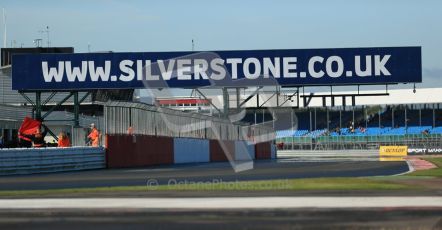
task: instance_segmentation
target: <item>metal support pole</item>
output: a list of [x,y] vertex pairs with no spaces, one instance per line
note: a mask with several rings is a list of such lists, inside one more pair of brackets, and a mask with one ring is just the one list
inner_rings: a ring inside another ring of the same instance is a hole
[[407,115],[407,106],[405,106],[405,128],[409,127],[408,126]]
[[352,108],[352,116],[353,128],[356,128],[354,127],[355,125],[355,111],[353,106]]
[[91,92],[87,92],[79,101],[80,104],[89,96]]
[[279,107],[279,101],[280,91],[277,85],[276,87],[276,92],[277,96],[276,97],[276,107]]
[[378,113],[378,126],[380,129],[381,125],[381,108],[380,106]]
[[80,128],[79,123],[79,98],[78,91],[77,91],[75,92],[74,93],[74,127],[78,128],[79,126]]
[[395,119],[394,114],[394,107],[392,107],[392,125],[393,129],[395,126],[395,122],[394,117]]
[[227,118],[228,117],[229,105],[229,99],[228,90],[225,86],[222,90],[223,92],[223,117]]
[[53,92],[48,96],[49,97],[45,99],[42,103],[42,105],[46,105],[57,93],[58,92]]
[[65,102],[74,94],[72,92],[62,100],[56,104],[57,105],[51,107],[43,116],[42,114],[42,119],[44,119],[51,113],[55,110]]
[[35,107],[35,105],[33,101],[23,92],[18,92],[23,96],[21,97],[25,98],[25,100],[29,103],[34,107]]
[[262,109],[262,123],[266,122],[265,121],[265,111],[266,110]]
[[365,126],[366,129],[368,126],[368,120],[367,107],[365,106],[363,106],[364,112]]
[[421,111],[422,113],[420,106],[419,109],[419,126],[422,126],[422,114]]
[[36,107],[35,112],[36,110],[35,115],[35,119],[37,120],[41,120],[42,116],[41,118],[41,110],[42,112],[41,103],[41,92],[36,92],[35,107]]
[[240,88],[236,88],[236,107],[239,112],[240,106]]
[[339,128],[342,128],[342,112],[343,111],[339,110]]
[[293,108],[290,108],[291,118],[290,116],[291,120],[291,127],[290,127],[293,132],[294,123],[293,116]]
[[314,109],[314,129],[317,130],[317,115],[316,106]]
[[326,106],[326,111],[327,125],[327,130],[329,131],[330,130],[329,123],[329,111],[327,107]]

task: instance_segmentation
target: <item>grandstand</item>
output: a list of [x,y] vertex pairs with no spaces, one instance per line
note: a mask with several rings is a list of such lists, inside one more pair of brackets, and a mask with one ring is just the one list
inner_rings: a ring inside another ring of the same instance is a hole
[[442,135],[441,110],[438,104],[413,104],[409,105],[395,105],[365,106],[357,108],[352,108],[351,112],[327,108],[310,108],[316,116],[312,118],[306,117],[306,114],[312,114],[301,110],[298,114],[295,110],[294,114],[298,115],[298,125],[299,129],[295,130],[279,130],[276,135],[278,146],[283,149],[375,149],[382,145],[407,145],[410,147],[437,147],[441,145]]

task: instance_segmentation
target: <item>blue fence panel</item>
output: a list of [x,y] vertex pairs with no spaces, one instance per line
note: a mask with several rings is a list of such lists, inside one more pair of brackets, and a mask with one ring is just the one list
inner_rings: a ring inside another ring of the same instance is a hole
[[174,138],[174,163],[194,163],[209,162],[210,160],[209,140],[200,139],[184,138]]
[[275,144],[271,144],[271,159],[276,159],[277,155],[276,156],[277,148]]
[[251,160],[255,158],[255,147],[253,143],[245,141],[235,141],[235,160]]

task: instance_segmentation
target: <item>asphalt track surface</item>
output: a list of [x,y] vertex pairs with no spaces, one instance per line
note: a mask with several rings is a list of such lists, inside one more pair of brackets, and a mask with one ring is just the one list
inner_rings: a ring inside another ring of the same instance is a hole
[[9,210],[0,210],[0,228],[5,229],[62,229],[66,230],[73,229],[104,229],[108,230],[119,229],[239,229],[442,229],[442,208],[428,209],[391,209],[375,208],[373,209],[289,209],[267,210],[188,210],[184,211],[170,210],[157,211],[147,210],[83,210],[79,209],[71,210],[27,210],[23,211]]
[[[109,208],[90,209],[74,208],[0,208],[0,229],[94,229],[104,229],[108,230],[119,229],[380,229],[442,229],[442,207],[433,207],[329,208],[316,208],[236,209],[189,209]],[[302,178],[327,177],[347,177],[393,175],[407,172],[409,168],[406,162],[354,161],[336,161],[302,162],[295,159],[286,158],[282,160],[255,161],[253,170],[235,173],[229,163],[192,164],[175,166],[162,166],[132,169],[95,170],[89,171],[0,177],[0,190],[17,190],[90,187],[136,185],[145,185],[152,179],[159,184],[167,184],[170,180],[179,181],[187,180],[196,182],[231,181]],[[254,195],[248,192],[234,194],[235,197],[241,197],[266,196],[261,192]],[[328,191],[326,196],[351,196],[340,191],[336,195]],[[169,196],[163,192],[153,196]],[[374,196],[368,194],[373,199],[380,194],[376,191]],[[203,195],[192,193],[188,195],[193,197]],[[281,195],[270,191],[269,196]],[[208,197],[214,197],[215,193],[208,193]],[[173,197],[177,196],[176,192],[168,195]],[[311,191],[304,195],[312,196]],[[400,195],[394,192],[394,196]]]
[[26,190],[47,189],[80,188],[114,186],[132,186],[157,185],[180,183],[217,182],[245,181],[256,180],[285,179],[304,178],[327,177],[350,177],[373,176],[392,175],[404,173],[410,169],[405,161],[391,162],[369,161],[313,162],[308,162],[290,161],[290,159],[283,160],[265,160],[255,161],[253,169],[236,173],[232,168],[230,163],[212,163],[149,167],[145,168],[129,169],[120,169],[98,170],[44,174],[13,176],[9,176],[1,177],[0,184],[0,190]]

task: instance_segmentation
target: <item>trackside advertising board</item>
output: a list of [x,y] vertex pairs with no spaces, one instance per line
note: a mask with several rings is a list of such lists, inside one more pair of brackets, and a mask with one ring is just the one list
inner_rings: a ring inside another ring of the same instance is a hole
[[360,48],[314,49],[267,50],[189,52],[154,52],[132,53],[89,53],[67,54],[25,54],[13,55],[12,64],[12,89],[17,90],[59,90],[100,89],[155,88],[173,87],[182,88],[237,86],[264,86],[268,85],[295,86],[366,84],[403,83],[417,83],[422,81],[421,52],[421,47],[384,47],[382,48]]
[[382,161],[401,161],[405,160],[405,157],[407,157],[408,151],[408,146],[380,146],[379,151],[379,160]]

